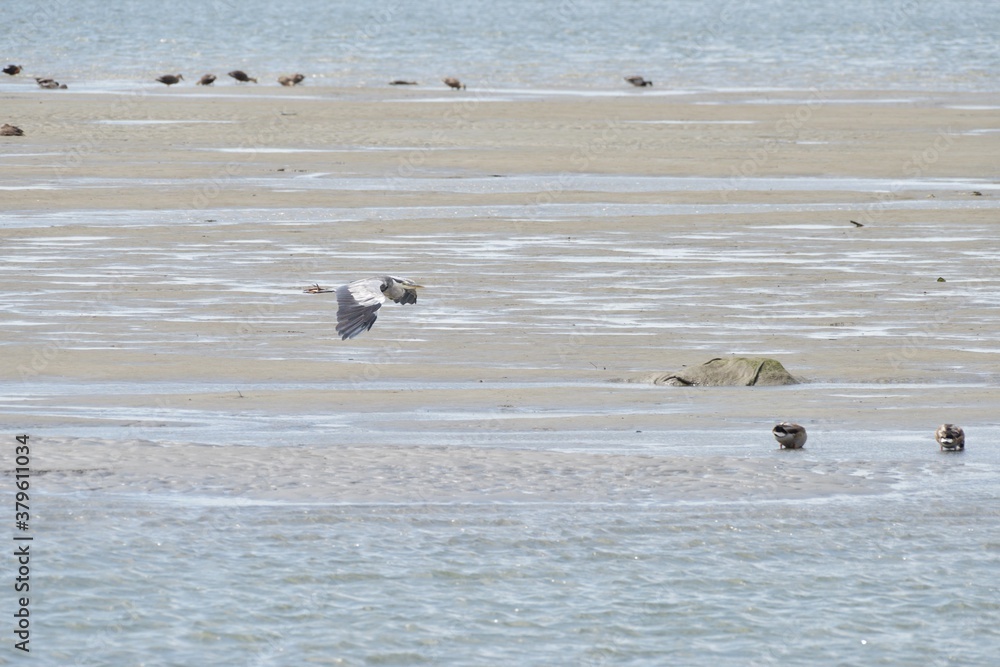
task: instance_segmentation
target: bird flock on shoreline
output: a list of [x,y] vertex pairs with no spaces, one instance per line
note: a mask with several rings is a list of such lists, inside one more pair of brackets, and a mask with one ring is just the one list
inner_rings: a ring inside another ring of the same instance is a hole
[[[300,73],[279,75],[276,81],[281,85],[287,87],[297,86],[306,80],[306,76]],[[157,77],[153,80],[169,87],[184,81],[183,73],[169,73]],[[68,86],[49,77],[34,77],[39,87],[46,89],[67,89]],[[630,75],[622,78],[628,83],[635,87],[642,88],[653,86],[653,82],[640,75]],[[233,70],[226,74],[239,83],[258,83],[258,78],[250,76],[242,70]],[[441,80],[450,90],[467,90],[466,84],[456,77],[448,76]],[[218,79],[214,73],[205,73],[194,85],[207,86],[213,85]],[[21,65],[9,64],[3,68],[2,72],[10,76],[16,76],[22,73],[23,69]],[[387,83],[393,86],[416,86],[420,84],[416,81],[405,79],[393,79]]]

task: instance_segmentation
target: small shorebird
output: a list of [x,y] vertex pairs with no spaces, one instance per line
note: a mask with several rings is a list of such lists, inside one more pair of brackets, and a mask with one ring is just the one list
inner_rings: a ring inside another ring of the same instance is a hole
[[197,85],[206,86],[211,85],[215,82],[216,78],[215,74],[204,74],[196,84]]
[[935,433],[935,439],[939,444],[941,450],[953,451],[964,450],[965,442],[965,435],[963,429],[957,425],[945,423],[939,426]]
[[22,67],[18,65],[10,64],[8,66],[4,67],[2,71],[6,74],[13,76],[18,74],[22,71]]
[[794,449],[798,449],[803,448],[807,438],[806,429],[800,425],[786,422],[781,422],[773,428],[772,433],[779,443],[781,448]]
[[395,85],[393,86],[404,85],[419,85],[416,81],[405,80],[399,79],[389,81],[389,85]]
[[67,89],[66,84],[61,84],[54,80],[50,78],[36,77],[36,81],[38,85],[42,88],[49,89]]
[[182,74],[177,74],[175,75],[169,74],[158,77],[156,80],[157,81],[164,84],[168,86],[179,83],[183,78]]
[[305,78],[304,74],[297,73],[292,75],[283,75],[279,76],[278,81],[282,86],[294,86],[302,82]]
[[23,130],[16,126],[4,123],[0,128],[0,136],[23,136],[24,134]]
[[[389,275],[358,280],[340,286],[335,290],[338,302],[337,323],[336,330],[343,340],[351,339],[371,329],[377,318],[376,313],[388,299],[401,304],[415,304],[417,300],[417,289],[424,287],[407,279]],[[303,291],[307,293],[328,293],[333,291],[315,285]]]
[[249,82],[258,83],[257,78],[250,77],[244,72],[240,70],[235,70],[228,73],[229,76],[235,79],[240,82]]
[[623,77],[626,81],[637,87],[642,87],[653,86],[653,82],[645,79],[641,76],[637,75]]
[[446,85],[455,90],[462,89],[463,91],[467,87],[458,79],[454,77],[447,77],[442,80]]

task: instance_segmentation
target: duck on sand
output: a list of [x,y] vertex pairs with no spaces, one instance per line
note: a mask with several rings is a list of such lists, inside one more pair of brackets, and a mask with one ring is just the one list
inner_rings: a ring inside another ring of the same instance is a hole
[[249,82],[258,83],[257,79],[249,76],[241,70],[232,70],[227,75],[233,78],[240,82]]
[[279,76],[278,81],[282,86],[294,86],[300,84],[305,78],[304,74],[299,73],[291,75],[283,75]]
[[179,83],[183,78],[183,74],[167,74],[157,78],[156,81],[160,82],[168,86]]

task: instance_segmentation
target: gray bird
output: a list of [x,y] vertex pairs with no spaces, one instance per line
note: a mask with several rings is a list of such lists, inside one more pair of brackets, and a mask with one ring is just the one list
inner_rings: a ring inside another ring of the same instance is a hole
[[467,87],[458,79],[453,77],[447,77],[442,80],[446,85],[455,90],[461,89],[463,90]]
[[941,450],[953,451],[964,450],[965,442],[965,435],[963,429],[957,425],[945,423],[939,426],[935,434],[936,441],[939,443]]
[[[351,339],[371,329],[377,318],[377,312],[388,299],[401,304],[415,304],[417,300],[417,289],[424,287],[407,279],[387,275],[353,281],[336,289],[338,304],[337,323],[336,330],[343,340]],[[315,285],[304,292],[311,293],[328,293],[332,291]]]
[[805,428],[798,424],[782,422],[773,427],[772,433],[779,443],[781,448],[796,449],[802,448],[806,442],[807,436]]

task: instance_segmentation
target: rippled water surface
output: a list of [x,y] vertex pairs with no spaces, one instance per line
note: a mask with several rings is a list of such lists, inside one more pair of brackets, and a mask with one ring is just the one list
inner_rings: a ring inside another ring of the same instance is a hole
[[[59,571],[59,590],[43,589],[38,602],[52,631],[39,634],[54,664],[67,664],[82,651],[102,658],[81,664],[499,664],[661,665],[666,661],[695,665],[876,664],[910,665],[991,664],[998,644],[995,562],[999,549],[994,493],[924,493],[918,502],[898,496],[833,501],[631,506],[598,503],[324,506],[182,500],[180,505],[115,500],[80,513],[67,496],[46,512],[47,567]],[[989,519],[968,507],[993,502]]]
[[165,72],[184,73],[192,83],[205,71],[223,75],[236,67],[273,81],[280,74],[298,70],[319,81],[336,85],[380,85],[399,77],[437,86],[442,76],[458,76],[481,88],[609,89],[623,86],[622,76],[639,73],[654,81],[655,90],[762,87],[990,90],[996,86],[1000,62],[995,36],[1000,33],[1000,18],[991,2],[871,2],[860,0],[841,2],[770,0],[746,2],[568,0],[563,2],[399,2],[363,3],[310,1],[289,3],[178,0],[168,10],[150,0],[110,3],[85,0],[69,3],[43,3],[0,27],[8,58],[22,62],[32,76],[53,76],[75,88],[112,88],[128,80],[150,81]]

